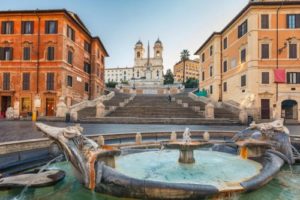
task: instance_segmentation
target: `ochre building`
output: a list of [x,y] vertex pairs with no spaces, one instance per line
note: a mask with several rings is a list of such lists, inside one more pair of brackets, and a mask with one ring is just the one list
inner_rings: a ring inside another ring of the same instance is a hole
[[300,105],[300,1],[272,1],[268,0],[260,1],[250,1],[246,6],[222,31],[213,33],[201,46],[196,53],[200,58],[200,89],[206,89],[209,93],[209,97],[215,101],[221,101],[230,103],[244,107],[251,111],[255,119],[270,119],[283,117],[289,119],[300,121],[299,107]]
[[22,11],[0,11],[0,106],[1,115],[3,118],[8,107],[13,107],[16,115],[29,116],[35,108],[38,112],[39,116],[54,116],[56,111],[56,106],[60,97],[64,97],[67,107],[86,99],[93,99],[101,95],[104,90],[104,74],[105,58],[108,54],[99,37],[93,37],[87,28],[76,14],[65,10],[26,10]]
[[199,67],[200,69],[199,60],[197,59],[193,60],[186,60],[185,62],[181,61],[180,61],[174,65],[173,69],[175,82],[180,83],[184,82],[183,81],[184,78],[185,80],[185,81],[191,78],[197,79],[198,81],[199,77]]

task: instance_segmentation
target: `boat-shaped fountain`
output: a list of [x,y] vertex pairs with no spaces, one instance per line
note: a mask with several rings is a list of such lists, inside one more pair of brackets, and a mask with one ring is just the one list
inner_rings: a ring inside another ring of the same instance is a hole
[[119,149],[106,146],[101,146],[81,134],[82,128],[78,126],[63,128],[52,127],[41,123],[35,125],[61,147],[73,167],[76,177],[85,187],[100,193],[108,194],[113,196],[146,199],[197,199],[207,197],[215,197],[226,196],[236,193],[252,191],[262,187],[272,179],[285,163],[294,164],[293,149],[289,139],[289,132],[281,120],[270,123],[253,124],[248,128],[236,134],[230,141],[202,140],[192,140],[187,129],[184,134],[183,140],[162,143],[163,150],[155,149],[143,145],[147,150],[136,150],[136,146],[126,148],[126,154]]

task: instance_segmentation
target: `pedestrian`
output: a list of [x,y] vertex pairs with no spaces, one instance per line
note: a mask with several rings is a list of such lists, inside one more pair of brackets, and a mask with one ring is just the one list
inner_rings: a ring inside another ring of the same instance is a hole
[[171,102],[171,95],[168,95],[168,100],[170,104]]

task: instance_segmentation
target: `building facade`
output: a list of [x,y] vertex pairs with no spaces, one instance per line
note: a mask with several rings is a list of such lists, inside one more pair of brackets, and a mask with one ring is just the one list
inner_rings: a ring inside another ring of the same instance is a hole
[[200,68],[199,59],[194,59],[196,60],[189,60],[185,61],[185,68],[184,66],[184,62],[182,61],[180,61],[174,65],[173,70],[174,74],[174,78],[175,82],[179,83],[183,83],[183,79],[185,79],[184,82],[187,80],[191,78],[197,79],[198,81],[199,77],[199,72]]
[[268,0],[258,1],[251,1],[222,31],[213,33],[197,51],[195,54],[200,56],[200,89],[206,89],[211,99],[215,101],[234,102],[238,103],[240,106],[252,111],[253,116],[257,119],[269,119],[281,117],[300,121],[299,104],[300,106],[300,14],[300,1],[276,1]]
[[67,106],[70,106],[85,99],[94,99],[103,93],[104,87],[104,73],[105,59],[108,55],[99,37],[93,37],[77,15],[66,10],[27,10],[25,11],[4,11],[0,12],[0,24],[1,28],[0,47],[0,102],[1,116],[3,117],[8,107],[12,107],[17,115],[26,116],[36,110],[40,116],[55,116],[56,106],[60,97],[64,97]]
[[144,80],[144,79],[161,82],[164,79],[163,74],[164,65],[163,67],[163,47],[162,42],[158,39],[155,43],[153,47],[153,56],[150,55],[150,47],[148,43],[147,55],[145,55],[145,49],[143,43],[139,40],[136,44],[134,48],[134,66],[131,68],[107,68],[105,71],[105,81],[107,82],[111,81],[120,83],[125,81],[136,80]]
[[133,68],[131,67],[118,68],[120,67],[116,68],[106,68],[105,71],[105,81],[106,83],[111,82],[115,82],[119,83],[126,82],[130,81],[133,77]]

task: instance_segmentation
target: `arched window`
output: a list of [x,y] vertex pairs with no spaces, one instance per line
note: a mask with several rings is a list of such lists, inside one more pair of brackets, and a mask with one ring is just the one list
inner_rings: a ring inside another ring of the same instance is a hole
[[140,58],[140,52],[137,52],[137,58]]
[[137,77],[139,77],[139,71],[137,71]]
[[159,70],[157,70],[157,77],[159,77]]

